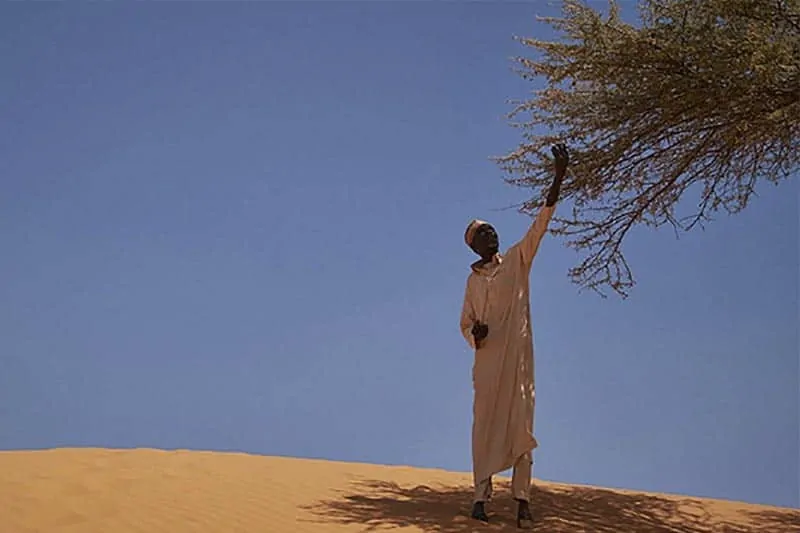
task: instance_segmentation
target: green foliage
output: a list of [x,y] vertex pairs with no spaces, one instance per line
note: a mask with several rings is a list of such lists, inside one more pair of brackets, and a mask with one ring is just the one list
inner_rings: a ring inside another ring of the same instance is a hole
[[[570,147],[571,170],[562,187],[562,200],[571,206],[571,214],[560,213],[553,221],[553,234],[566,236],[568,245],[585,254],[583,261],[568,272],[575,283],[603,294],[606,287],[625,297],[635,281],[621,249],[625,237],[635,225],[672,225],[676,232],[690,230],[720,210],[735,214],[746,207],[759,180],[776,183],[789,177],[797,168],[800,156],[800,0],[641,0],[639,26],[621,21],[617,4],[611,1],[608,17],[575,0],[565,0],[561,17],[541,18],[557,30],[562,39],[551,41],[524,38],[519,41],[539,53],[537,59],[518,58],[519,74],[527,80],[546,82],[528,101],[517,102],[510,117],[523,133],[523,141],[515,151],[496,159],[507,174],[506,182],[536,191],[520,210],[531,215],[544,203],[544,195],[552,179],[552,161],[548,159],[549,145],[564,141]],[[697,195],[697,209],[682,217],[675,211],[680,200]]]

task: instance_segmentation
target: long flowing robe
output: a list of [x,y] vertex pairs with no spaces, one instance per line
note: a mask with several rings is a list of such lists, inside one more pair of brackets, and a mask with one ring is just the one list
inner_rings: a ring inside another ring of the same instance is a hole
[[[503,255],[497,254],[491,263],[481,265],[479,261],[474,264],[467,281],[460,323],[461,333],[475,352],[473,379],[474,394],[472,440],[473,472],[476,484],[511,467],[521,456],[536,448],[538,444],[533,434],[535,391],[533,342],[529,303],[529,276],[532,263],[555,208],[545,206],[540,211],[524,237]],[[471,331],[475,322],[488,324],[488,334],[477,349]]]

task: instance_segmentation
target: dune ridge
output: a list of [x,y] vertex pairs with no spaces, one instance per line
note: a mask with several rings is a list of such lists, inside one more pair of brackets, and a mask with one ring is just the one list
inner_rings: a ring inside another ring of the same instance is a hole
[[[513,522],[513,503],[507,493],[508,478],[500,478],[496,497],[488,509],[493,522],[486,527],[468,519],[471,475],[431,469],[202,451],[140,449],[60,448],[44,450],[0,451],[0,533],[131,533],[245,532],[282,533],[316,532],[335,533],[382,530],[449,533],[464,533],[474,531],[517,531]],[[611,533],[800,533],[800,510],[727,501],[534,481],[533,506],[537,521],[534,531],[557,533],[578,532]]]

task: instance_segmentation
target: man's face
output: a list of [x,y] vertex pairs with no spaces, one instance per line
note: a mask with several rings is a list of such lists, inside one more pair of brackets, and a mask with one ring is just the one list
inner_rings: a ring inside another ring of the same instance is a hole
[[488,224],[483,224],[476,230],[472,240],[472,247],[475,252],[483,258],[486,259],[490,258],[498,253],[499,245],[499,238],[494,228]]

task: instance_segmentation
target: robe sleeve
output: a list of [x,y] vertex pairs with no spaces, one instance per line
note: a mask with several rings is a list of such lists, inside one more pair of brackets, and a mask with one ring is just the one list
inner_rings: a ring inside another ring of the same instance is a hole
[[549,207],[543,206],[538,213],[535,220],[531,225],[523,238],[515,245],[518,249],[525,268],[530,268],[538,250],[541,241],[546,232],[556,206]]
[[477,316],[475,312],[470,280],[471,282],[471,276],[467,281],[461,315],[460,318],[460,329],[463,336],[471,348],[475,349],[476,348],[473,335],[472,337],[471,329],[476,320]]

